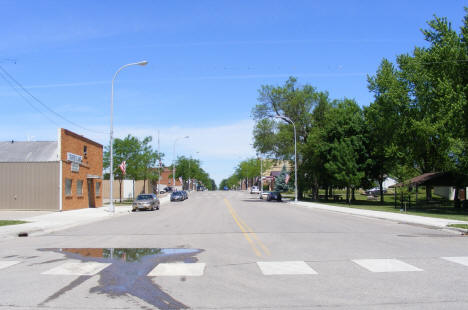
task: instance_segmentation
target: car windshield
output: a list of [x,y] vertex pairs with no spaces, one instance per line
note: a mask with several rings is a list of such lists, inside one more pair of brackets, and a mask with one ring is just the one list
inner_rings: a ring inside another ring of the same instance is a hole
[[152,199],[153,196],[151,195],[139,195],[137,198],[137,200],[145,200]]

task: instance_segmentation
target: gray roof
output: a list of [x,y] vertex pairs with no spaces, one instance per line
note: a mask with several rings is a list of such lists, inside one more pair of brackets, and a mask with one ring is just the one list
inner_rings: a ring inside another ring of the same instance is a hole
[[54,141],[44,141],[24,142],[8,141],[6,142],[0,142],[0,162],[39,162],[58,161],[58,142]]

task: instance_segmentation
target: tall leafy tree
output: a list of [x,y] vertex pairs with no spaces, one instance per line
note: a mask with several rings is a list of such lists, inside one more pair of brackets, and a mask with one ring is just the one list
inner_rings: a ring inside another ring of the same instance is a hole
[[304,188],[304,173],[301,169],[304,156],[303,150],[303,146],[307,140],[310,130],[313,125],[311,112],[316,104],[319,98],[317,91],[311,85],[297,86],[297,78],[291,77],[281,86],[263,85],[259,91],[258,103],[252,111],[252,115],[256,122],[254,130],[254,146],[258,152],[269,155],[275,158],[294,161],[294,137],[293,126],[287,123],[274,121],[273,118],[278,115],[282,115],[291,119],[295,124],[297,132],[298,167],[299,197],[302,197],[302,193]]
[[364,121],[363,113],[361,109],[354,100],[348,99],[344,99],[338,103],[336,107],[330,110],[326,117],[328,118],[324,133],[324,150],[328,155],[324,167],[328,172],[335,179],[339,186],[346,187],[347,191],[346,199],[349,203],[350,197],[350,190],[353,190],[361,184],[364,177],[364,169],[367,159],[367,153],[365,147],[365,138],[363,133]]
[[375,100],[369,107],[364,108],[365,120],[366,147],[369,157],[365,169],[368,179],[378,181],[380,189],[380,200],[382,204],[384,200],[383,193],[383,182],[386,176],[395,171],[395,167],[404,161],[404,149],[399,148],[403,141],[401,138],[402,134],[401,117],[403,116],[409,101],[408,90],[400,79],[399,81],[397,72],[393,64],[386,59],[383,59],[379,67],[375,76],[368,76],[368,88],[374,95]]

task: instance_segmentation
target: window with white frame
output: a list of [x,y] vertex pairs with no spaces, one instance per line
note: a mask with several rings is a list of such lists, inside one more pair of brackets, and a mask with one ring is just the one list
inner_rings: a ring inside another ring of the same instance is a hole
[[65,179],[65,193],[67,196],[71,196],[72,194],[72,179]]
[[96,182],[96,186],[95,193],[96,196],[100,196],[101,184],[101,182]]
[[82,196],[83,194],[83,180],[78,180],[77,183],[77,194],[78,196]]

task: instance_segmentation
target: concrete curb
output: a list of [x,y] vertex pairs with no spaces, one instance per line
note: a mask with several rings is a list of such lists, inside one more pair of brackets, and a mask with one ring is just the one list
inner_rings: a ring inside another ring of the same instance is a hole
[[414,215],[403,214],[380,211],[369,210],[350,208],[320,204],[321,203],[307,202],[300,201],[298,202],[287,202],[291,205],[317,209],[346,214],[389,220],[402,223],[413,224],[447,229],[462,232],[466,232],[466,230],[447,226],[451,224],[468,224],[468,222],[448,219],[427,217]]
[[[61,212],[58,212],[22,219],[28,222],[24,224],[12,225],[0,227],[0,239],[4,239],[17,238],[19,233],[25,233],[29,236],[37,236],[55,232],[78,226],[92,223],[113,218],[119,216],[127,215],[131,214],[131,205],[115,206],[115,213],[111,213],[107,210],[108,206],[104,206],[99,208],[74,210]],[[167,196],[161,198],[160,203],[162,205],[169,203],[171,197]]]

